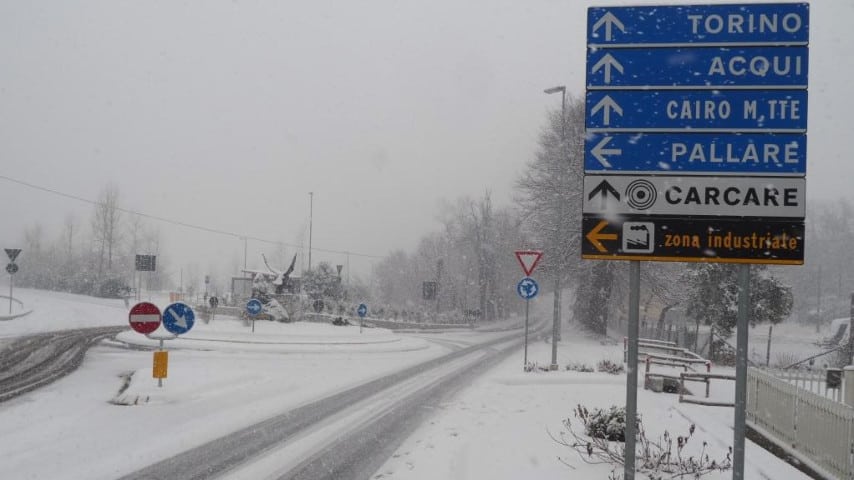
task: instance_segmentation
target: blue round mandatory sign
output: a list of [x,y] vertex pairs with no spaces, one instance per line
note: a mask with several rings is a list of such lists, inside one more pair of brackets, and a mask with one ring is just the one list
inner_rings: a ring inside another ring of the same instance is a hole
[[252,298],[247,302],[246,306],[246,310],[249,315],[254,316],[258,314],[262,311],[262,304],[258,299]]
[[162,319],[162,323],[164,328],[171,333],[178,335],[186,333],[193,327],[195,319],[195,315],[191,307],[181,302],[176,302],[166,307],[163,312]]
[[367,315],[368,309],[367,305],[363,303],[358,306],[357,311],[358,316],[363,318]]
[[539,287],[536,281],[529,277],[525,277],[518,283],[516,289],[518,294],[524,299],[529,300],[537,296],[539,291]]

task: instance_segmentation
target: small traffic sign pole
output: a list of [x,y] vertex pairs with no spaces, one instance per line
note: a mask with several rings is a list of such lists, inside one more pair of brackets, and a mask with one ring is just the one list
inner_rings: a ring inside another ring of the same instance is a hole
[[[517,291],[521,297],[525,299],[525,330],[524,353],[524,361],[523,370],[527,368],[528,362],[527,358],[529,325],[529,302],[531,298],[535,297],[538,292],[538,285],[533,279],[529,278],[537,266],[542,256],[543,252],[538,250],[517,250],[515,255],[526,277],[521,281],[517,287]],[[523,286],[523,284],[527,279],[531,282]],[[532,287],[533,289],[532,293],[529,292]],[[529,286],[533,283],[533,287]]]
[[525,328],[524,351],[523,372],[527,369],[528,362],[527,357],[528,359],[528,344],[529,322],[529,299],[525,299]]
[[255,328],[255,317],[262,311],[263,307],[261,303],[258,299],[252,298],[247,301],[246,308],[246,313],[251,317],[252,323],[252,331],[254,334]]
[[366,315],[368,311],[368,308],[366,304],[362,303],[357,308],[357,313],[360,318],[360,334],[362,333],[363,325],[363,320]]
[[10,285],[9,304],[9,315],[13,314],[12,313],[13,293],[13,284],[14,274],[10,272],[10,280],[9,287]]
[[529,277],[524,277],[517,285],[517,292],[525,301],[525,331],[524,354],[524,361],[523,372],[527,367],[528,363],[527,359],[528,341],[529,317],[529,303],[530,299],[535,298],[539,291],[539,287],[536,281]]
[[10,262],[6,268],[7,273],[9,273],[10,277],[9,311],[9,315],[13,314],[12,313],[13,297],[13,282],[14,274],[19,270],[15,262],[16,259],[21,252],[21,249],[12,249],[6,248],[5,251]]

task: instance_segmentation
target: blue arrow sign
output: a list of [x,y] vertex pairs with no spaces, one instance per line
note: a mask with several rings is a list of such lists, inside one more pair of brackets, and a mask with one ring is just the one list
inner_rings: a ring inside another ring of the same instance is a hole
[[807,90],[775,91],[727,91],[588,91],[586,97],[586,128],[590,131],[675,132],[689,130],[693,132],[765,132],[796,133],[805,132],[807,127]]
[[529,300],[537,296],[539,292],[539,287],[537,282],[533,279],[529,277],[525,277],[518,283],[516,289],[518,294],[524,299]]
[[256,316],[261,312],[263,307],[261,302],[257,299],[253,298],[248,301],[246,305],[246,309],[247,313],[251,316]]
[[587,60],[587,87],[591,89],[619,89],[653,87],[661,89],[710,89],[755,87],[760,88],[806,88],[808,76],[808,47],[744,47],[740,48],[714,48],[588,49]]
[[684,175],[688,174],[802,176],[806,173],[807,136],[803,134],[659,134],[600,133],[585,135],[585,173],[638,173]]
[[359,305],[357,309],[357,313],[359,317],[363,318],[367,315],[368,309],[367,305],[363,303]]
[[592,46],[672,46],[676,45],[711,46],[721,46],[729,44],[750,45],[806,45],[809,37],[809,5],[805,3],[782,3],[778,4],[735,4],[627,7],[592,7],[588,9],[587,34],[588,44]]
[[176,302],[166,307],[163,312],[162,319],[162,323],[165,329],[171,333],[178,335],[186,333],[193,327],[195,318],[192,308],[181,302]]

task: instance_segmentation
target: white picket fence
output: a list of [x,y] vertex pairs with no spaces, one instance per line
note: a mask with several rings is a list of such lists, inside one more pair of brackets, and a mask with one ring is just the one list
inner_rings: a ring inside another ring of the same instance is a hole
[[763,371],[805,390],[812,392],[824,397],[842,403],[841,372],[837,371],[840,376],[839,387],[835,388],[828,388],[826,367],[816,369],[763,369]]
[[755,368],[749,368],[747,383],[747,422],[775,438],[778,444],[785,446],[821,469],[841,480],[854,480],[854,408],[801,388],[791,382]]

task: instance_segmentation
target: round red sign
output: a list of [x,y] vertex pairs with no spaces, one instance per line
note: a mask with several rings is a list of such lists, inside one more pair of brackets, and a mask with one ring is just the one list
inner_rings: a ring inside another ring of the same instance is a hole
[[148,334],[154,332],[160,325],[162,317],[159,308],[154,304],[147,302],[142,302],[133,306],[129,313],[129,323],[132,329],[141,334]]

